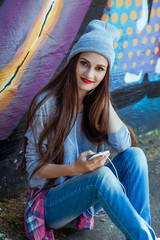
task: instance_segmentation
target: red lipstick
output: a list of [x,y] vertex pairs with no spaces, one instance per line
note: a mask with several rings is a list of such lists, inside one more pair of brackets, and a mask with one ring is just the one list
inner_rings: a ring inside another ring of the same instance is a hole
[[87,84],[89,84],[93,83],[93,82],[85,78],[82,78],[81,76],[82,81]]

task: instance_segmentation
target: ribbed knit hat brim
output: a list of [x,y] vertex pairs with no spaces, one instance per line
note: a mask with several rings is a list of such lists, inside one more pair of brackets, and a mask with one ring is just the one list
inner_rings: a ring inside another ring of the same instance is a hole
[[76,44],[72,48],[67,60],[69,62],[72,57],[79,53],[89,51],[95,52],[100,54],[104,56],[108,59],[110,67],[110,69],[112,68],[114,61],[115,58],[114,43],[119,40],[120,36],[120,34],[117,28],[111,24],[103,22],[104,21],[98,20],[92,20],[88,25],[85,32],[80,38]]

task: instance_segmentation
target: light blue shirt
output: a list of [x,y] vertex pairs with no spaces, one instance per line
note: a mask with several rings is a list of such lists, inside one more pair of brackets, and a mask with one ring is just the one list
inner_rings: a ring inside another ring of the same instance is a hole
[[[131,141],[130,134],[127,127],[124,125],[116,132],[108,133],[108,142],[105,144],[96,145],[90,142],[86,137],[81,128],[82,113],[79,113],[76,121],[64,144],[64,164],[71,164],[76,161],[80,154],[81,153],[90,150],[94,152],[104,151],[106,148],[106,144],[110,146],[118,152],[122,152],[131,146]],[[28,176],[29,184],[30,188],[37,188],[42,189],[49,180],[41,178],[36,174],[31,178],[30,177],[35,168],[37,167],[41,159],[40,155],[38,152],[36,145],[38,141],[40,134],[45,127],[49,114],[54,105],[54,98],[52,97],[45,102],[36,113],[36,116],[33,121],[32,128],[30,125],[25,135],[27,138],[26,155],[25,153],[26,159],[26,168]],[[65,181],[66,177],[59,177],[55,184],[59,184]],[[47,149],[47,139],[43,143],[43,150],[46,151]]]

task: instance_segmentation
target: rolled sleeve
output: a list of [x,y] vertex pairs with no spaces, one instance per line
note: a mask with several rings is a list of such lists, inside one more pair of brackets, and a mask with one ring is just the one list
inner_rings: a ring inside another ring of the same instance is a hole
[[124,151],[131,146],[131,140],[130,133],[128,129],[124,124],[117,132],[109,132],[108,135],[108,145],[110,146],[119,153]]

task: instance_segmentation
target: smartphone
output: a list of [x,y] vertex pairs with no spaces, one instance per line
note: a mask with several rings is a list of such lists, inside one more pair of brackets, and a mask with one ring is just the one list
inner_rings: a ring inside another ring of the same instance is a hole
[[87,157],[87,160],[95,159],[93,158],[103,155],[105,155],[111,152],[108,150],[106,151],[104,151],[93,154]]

